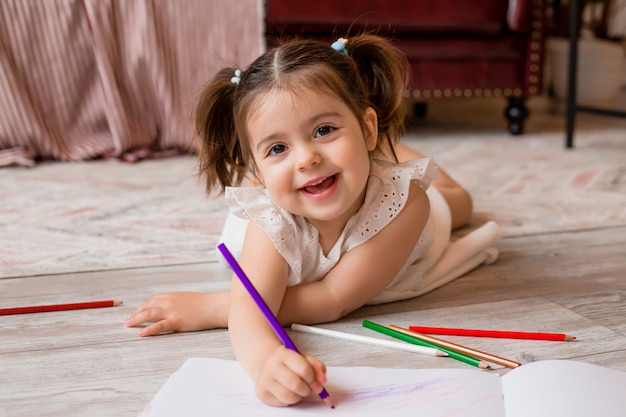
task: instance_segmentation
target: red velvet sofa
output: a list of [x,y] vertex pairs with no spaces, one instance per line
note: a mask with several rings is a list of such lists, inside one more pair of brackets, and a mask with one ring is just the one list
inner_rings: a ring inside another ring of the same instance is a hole
[[412,70],[411,96],[416,104],[432,99],[462,97],[504,97],[508,99],[505,114],[508,121],[508,130],[513,134],[522,134],[528,113],[525,98],[541,93],[545,34],[545,0],[266,0],[266,38],[270,46],[278,39],[296,36],[322,39],[331,42],[338,37],[365,31],[373,31],[391,38],[406,55]]

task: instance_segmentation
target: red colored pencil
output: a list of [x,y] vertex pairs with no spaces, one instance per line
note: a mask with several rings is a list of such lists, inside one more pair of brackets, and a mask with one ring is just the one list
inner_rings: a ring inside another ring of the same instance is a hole
[[5,308],[0,309],[0,315],[9,315],[33,313],[58,311],[84,309],[110,307],[122,304],[122,301],[107,300],[103,301],[81,302],[77,303],[61,304],[45,305],[21,307]]
[[568,341],[576,339],[575,336],[564,334],[551,333],[529,332],[510,331],[488,330],[431,327],[419,326],[409,326],[409,329],[416,332],[427,334],[432,334],[458,336],[485,337],[496,338],[528,339],[535,340]]

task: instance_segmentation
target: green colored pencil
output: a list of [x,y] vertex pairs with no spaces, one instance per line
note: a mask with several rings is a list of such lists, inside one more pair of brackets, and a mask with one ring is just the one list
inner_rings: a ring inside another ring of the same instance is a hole
[[453,351],[449,349],[418,339],[385,326],[374,323],[368,320],[363,320],[362,324],[365,327],[378,332],[412,344],[436,348],[447,353],[449,357],[460,361],[483,369],[490,368],[489,364],[476,358]]

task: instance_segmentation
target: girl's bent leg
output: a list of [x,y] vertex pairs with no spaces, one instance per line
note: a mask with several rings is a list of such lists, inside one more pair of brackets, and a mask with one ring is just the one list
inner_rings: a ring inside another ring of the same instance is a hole
[[[470,194],[458,183],[447,174],[443,169],[439,168],[439,176],[433,183],[442,194],[447,202],[451,212],[452,218],[452,230],[462,227],[468,224],[471,218],[473,211],[473,203]],[[403,162],[424,157],[421,153],[406,146],[398,143],[395,149],[399,162]]]

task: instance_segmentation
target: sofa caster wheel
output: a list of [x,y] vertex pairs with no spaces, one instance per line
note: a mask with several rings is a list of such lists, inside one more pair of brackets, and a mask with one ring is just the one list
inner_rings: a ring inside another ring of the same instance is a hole
[[511,135],[521,135],[524,130],[524,121],[529,117],[529,112],[526,106],[526,97],[509,97],[508,100],[509,101],[505,111],[505,116],[508,121],[508,130]]
[[513,122],[509,122],[508,129],[509,133],[513,135],[520,135],[523,133],[524,129],[523,122],[517,121],[511,121]]

